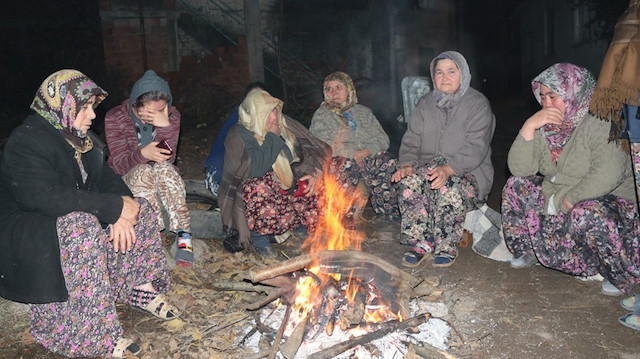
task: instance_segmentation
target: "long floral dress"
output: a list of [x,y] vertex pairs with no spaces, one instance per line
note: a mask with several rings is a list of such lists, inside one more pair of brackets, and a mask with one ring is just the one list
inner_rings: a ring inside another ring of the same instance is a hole
[[355,160],[337,156],[332,158],[332,162],[330,167],[330,171],[336,178],[337,182],[341,184],[348,192],[355,191],[359,181],[363,181],[367,188],[370,202],[375,212],[391,220],[397,220],[399,217],[398,200],[398,186],[390,180],[397,169],[397,159],[387,152],[365,158],[363,167],[360,167]]
[[640,249],[638,215],[634,202],[617,196],[608,195],[579,202],[566,214],[561,212],[555,215],[545,215],[543,210],[545,201],[542,191],[543,176],[518,177],[514,176],[508,179],[503,191],[502,210],[503,227],[506,243],[516,258],[532,252],[544,266],[577,276],[590,276],[600,273],[618,288],[627,294],[640,280]]
[[124,335],[116,310],[116,303],[133,304],[132,292],[134,287],[150,282],[159,293],[168,292],[170,280],[159,234],[156,229],[157,219],[153,210],[146,200],[139,199],[141,205],[138,224],[134,227],[137,239],[132,250],[124,254],[115,252],[108,238],[108,228],[104,230],[95,216],[82,212],[73,212],[57,219],[57,229],[60,240],[60,255],[63,273],[69,297],[67,301],[31,305],[31,333],[36,341],[52,352],[69,357],[81,357],[105,355],[112,352],[118,339]]
[[281,191],[281,186],[272,170],[263,176],[246,180],[242,186],[242,196],[245,206],[245,214],[250,230],[265,235],[279,235],[291,230],[295,230],[300,227],[306,227],[309,232],[314,231],[319,217],[319,208],[316,196],[300,196],[296,197],[287,191]]
[[468,211],[477,209],[481,203],[477,198],[477,182],[472,174],[464,174],[460,176],[450,176],[446,184],[438,190],[431,190],[430,185],[428,171],[432,168],[446,164],[446,160],[440,156],[430,164],[418,167],[414,170],[414,174],[403,179],[400,183],[399,190],[399,207],[402,214],[401,227],[401,243],[426,249],[428,246],[436,255],[446,254],[456,258],[457,252],[457,247],[462,237],[464,220]]

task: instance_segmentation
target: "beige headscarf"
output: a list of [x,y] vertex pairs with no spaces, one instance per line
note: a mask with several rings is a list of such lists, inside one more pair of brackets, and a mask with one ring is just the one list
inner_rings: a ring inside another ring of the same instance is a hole
[[[284,139],[293,156],[292,163],[300,160],[296,153],[295,149],[296,137],[288,128],[285,117],[282,115],[283,102],[261,89],[254,89],[245,98],[239,108],[239,124],[250,130],[254,135],[259,144],[262,144],[266,135],[266,120],[275,107],[277,110],[277,116],[282,138]],[[285,151],[281,151],[272,167],[284,190],[293,187],[294,175],[290,163]]]

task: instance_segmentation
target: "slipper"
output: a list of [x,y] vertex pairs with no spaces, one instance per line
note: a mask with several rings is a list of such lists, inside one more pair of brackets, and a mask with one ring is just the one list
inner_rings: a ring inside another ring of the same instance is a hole
[[619,318],[619,322],[623,325],[636,330],[640,331],[640,316],[637,314],[629,313]]
[[145,307],[134,306],[134,307],[150,313],[156,317],[165,320],[172,320],[179,317],[181,313],[176,307],[168,303],[165,295],[161,294],[157,294],[154,299],[149,302]]
[[448,254],[440,254],[436,256],[435,256],[433,264],[434,267],[448,267],[452,265],[455,261],[457,256],[453,256]]
[[116,345],[112,351],[111,358],[128,358],[127,351],[136,356],[141,353],[141,349],[139,345],[135,343],[130,339],[126,338],[120,338],[116,343]]
[[404,255],[402,262],[403,266],[407,267],[412,268],[419,266],[423,261],[429,257],[431,257],[429,253],[424,254],[424,255],[416,251],[412,250],[411,251],[405,252]]
[[636,294],[621,300],[620,303],[623,308],[629,311],[640,313],[640,294]]

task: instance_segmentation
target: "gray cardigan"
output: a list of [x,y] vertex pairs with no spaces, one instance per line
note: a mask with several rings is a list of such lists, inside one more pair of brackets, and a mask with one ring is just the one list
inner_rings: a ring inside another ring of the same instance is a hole
[[437,107],[434,99],[431,94],[424,95],[418,103],[409,121],[407,130],[404,135],[401,144],[399,154],[399,165],[410,164],[415,167],[430,163],[435,157],[442,156],[447,160],[447,164],[459,175],[470,172],[475,178],[478,185],[478,199],[485,200],[491,190],[494,172],[491,160],[491,150],[490,145],[495,128],[495,117],[492,111],[488,100],[483,94],[470,87],[463,96],[453,108],[446,110]]
[[624,152],[614,143],[608,141],[610,122],[602,121],[591,115],[586,115],[584,119],[580,122],[555,163],[551,160],[551,153],[539,129],[535,133],[534,140],[527,141],[519,134],[514,142],[508,154],[508,165],[512,174],[518,176],[530,176],[539,173],[544,176],[542,187],[543,194],[545,198],[545,213],[548,213],[548,202],[553,194],[553,205],[557,211],[562,210],[562,198],[566,197],[568,201],[574,205],[583,200],[610,194],[635,201],[635,188],[630,155]]
[[351,130],[347,124],[336,114],[328,110],[326,106],[322,104],[313,115],[309,131],[319,139],[330,145],[334,156],[339,156],[349,158],[353,158],[355,151],[362,149],[369,149],[372,156],[388,150],[390,142],[388,136],[385,132],[377,119],[370,109],[362,105],[358,104],[351,108],[351,112],[356,124],[356,131]]

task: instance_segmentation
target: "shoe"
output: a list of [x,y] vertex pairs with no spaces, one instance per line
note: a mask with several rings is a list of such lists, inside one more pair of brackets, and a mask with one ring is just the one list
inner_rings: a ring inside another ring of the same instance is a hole
[[423,261],[427,259],[431,255],[428,253],[422,254],[417,251],[411,250],[412,251],[405,252],[403,258],[402,262],[403,266],[407,267],[412,268],[419,266]]
[[620,301],[621,306],[625,309],[629,311],[635,312],[640,314],[640,294],[636,294],[629,297],[625,298]]
[[434,257],[433,267],[448,267],[452,265],[455,261],[457,256],[456,256],[449,254],[442,253]]
[[510,262],[510,266],[515,269],[520,269],[530,267],[537,263],[538,263],[537,257],[536,257],[535,253],[530,253],[522,256],[518,258],[512,259]]
[[278,254],[273,248],[271,245],[267,245],[269,246],[259,247],[254,247],[255,252],[261,257],[266,258],[275,258],[279,255]]
[[127,351],[136,356],[142,352],[141,347],[130,339],[126,338],[120,338],[116,343],[110,358],[127,358]]
[[619,322],[623,325],[636,330],[640,331],[640,316],[637,314],[629,313],[619,318]]
[[612,296],[618,296],[622,295],[622,291],[621,291],[607,280],[604,280],[601,285],[601,293],[605,295]]
[[139,306],[133,306],[146,312],[150,313],[156,317],[163,320],[172,320],[180,316],[180,311],[174,306],[168,303],[165,295],[160,293],[155,293],[142,290],[137,290],[146,295],[156,295],[147,305],[143,307]]
[[604,277],[600,274],[598,272],[598,274],[591,276],[585,276],[587,277],[581,276],[575,276],[576,280],[578,280],[584,282],[594,281],[598,281],[602,282],[604,279]]

